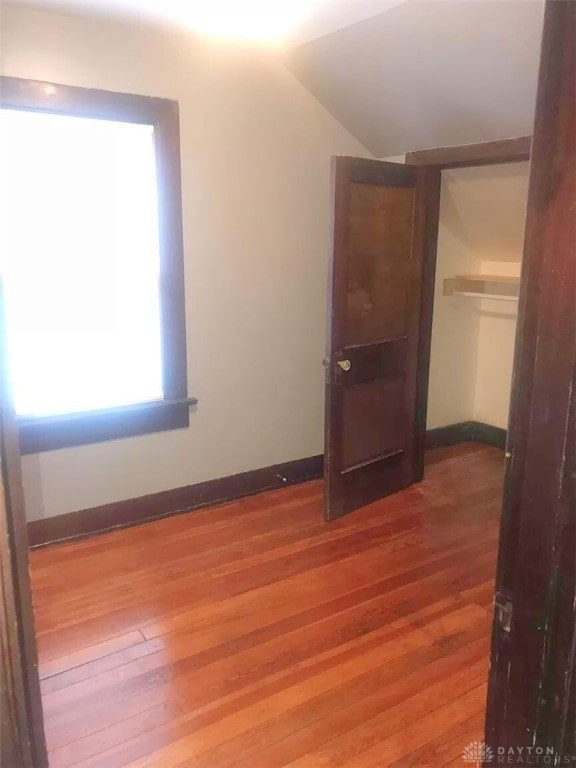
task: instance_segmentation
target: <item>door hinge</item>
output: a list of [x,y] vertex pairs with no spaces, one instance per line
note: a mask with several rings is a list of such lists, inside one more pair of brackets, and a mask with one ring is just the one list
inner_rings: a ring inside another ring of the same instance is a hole
[[495,618],[501,630],[510,634],[512,621],[513,607],[511,600],[497,593],[496,593],[494,601],[495,613]]

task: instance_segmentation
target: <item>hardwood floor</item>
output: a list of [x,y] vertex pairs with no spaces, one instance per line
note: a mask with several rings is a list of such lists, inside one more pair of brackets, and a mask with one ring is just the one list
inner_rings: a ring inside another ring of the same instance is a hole
[[318,481],[32,553],[31,563],[45,718],[51,768],[242,768],[367,766],[466,766],[461,757],[463,746],[482,735],[491,612],[503,470],[503,452],[477,443],[430,451],[425,481],[330,524],[321,520],[322,483]]

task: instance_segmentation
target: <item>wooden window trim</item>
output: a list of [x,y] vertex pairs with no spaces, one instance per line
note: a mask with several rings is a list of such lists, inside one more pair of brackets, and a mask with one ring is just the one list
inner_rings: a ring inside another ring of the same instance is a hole
[[119,93],[3,76],[0,80],[0,107],[153,125],[154,129],[157,173],[160,245],[161,325],[164,401],[48,418],[18,418],[22,453],[31,453],[180,428],[189,427],[189,407],[197,402],[187,394],[186,337],[179,123],[179,106],[177,101],[145,96]]

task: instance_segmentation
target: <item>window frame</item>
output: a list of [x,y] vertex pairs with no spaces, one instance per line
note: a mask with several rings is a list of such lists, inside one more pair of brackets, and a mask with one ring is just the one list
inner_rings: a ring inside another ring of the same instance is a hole
[[17,417],[22,454],[28,454],[181,428],[189,427],[189,408],[198,401],[187,394],[187,367],[180,152],[179,103],[174,100],[65,85],[50,82],[0,76],[0,108],[5,108],[151,125],[154,129],[158,198],[160,272],[160,302],[163,386],[164,400],[133,404],[107,409],[46,417]]

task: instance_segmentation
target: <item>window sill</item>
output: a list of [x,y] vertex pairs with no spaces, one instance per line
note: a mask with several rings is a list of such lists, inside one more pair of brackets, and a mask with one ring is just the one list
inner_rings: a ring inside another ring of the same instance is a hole
[[71,414],[55,417],[17,418],[17,424],[19,429],[21,454],[25,455],[123,438],[189,427],[189,408],[198,402],[195,398],[181,400],[138,404],[99,411]]

